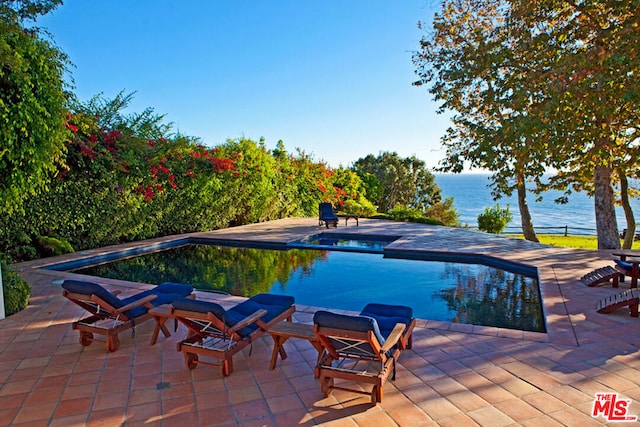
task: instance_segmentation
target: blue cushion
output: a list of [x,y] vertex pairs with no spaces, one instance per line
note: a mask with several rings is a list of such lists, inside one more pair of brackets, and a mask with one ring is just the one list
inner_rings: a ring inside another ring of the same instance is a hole
[[[239,304],[230,309],[230,311],[241,314],[243,318],[248,316],[254,313],[258,310],[263,309],[267,311],[267,314],[260,318],[265,322],[269,322],[291,307],[294,303],[294,298],[290,296],[266,294],[258,294]],[[253,325],[255,330],[257,326]]]
[[618,259],[614,259],[614,262],[621,268],[628,271],[630,273],[632,269],[633,265],[631,263]]
[[398,322],[408,326],[413,317],[413,312],[411,307],[404,306],[370,303],[364,308],[360,314],[362,316],[368,316],[374,318],[377,322],[381,333],[386,339],[390,335],[393,329]]
[[[118,298],[98,284],[91,282],[76,280],[65,280],[62,284],[63,288],[70,292],[87,295],[95,295],[116,309],[120,308],[128,304],[139,300],[149,295],[157,295],[157,298],[150,302],[155,306],[170,303],[177,298],[185,297],[193,292],[193,286],[174,283],[165,283],[148,290],[139,293],[122,300]],[[124,313],[128,318],[135,318],[147,313],[148,308],[142,306],[131,309]]]
[[95,295],[115,308],[119,308],[125,305],[122,301],[115,296],[100,285],[95,283],[77,280],[65,280],[61,286],[69,292],[86,295],[86,296]]
[[210,312],[215,316],[222,319],[226,312],[224,308],[217,303],[205,301],[186,298],[178,298],[172,302],[173,307],[180,310],[191,311],[205,314]]
[[377,323],[376,319],[366,316],[354,316],[338,314],[320,310],[315,313],[313,319],[314,323],[321,327],[341,329],[363,332],[373,331],[381,346],[385,342]]
[[152,290],[162,293],[175,294],[179,294],[183,297],[190,295],[194,290],[193,286],[186,284],[170,282],[164,282],[159,285]]

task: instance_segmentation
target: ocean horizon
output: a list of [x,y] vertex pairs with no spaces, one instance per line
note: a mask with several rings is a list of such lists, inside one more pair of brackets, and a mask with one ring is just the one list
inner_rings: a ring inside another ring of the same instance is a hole
[[[496,201],[492,199],[489,183],[490,173],[463,173],[461,174],[435,174],[436,181],[442,191],[443,198],[454,197],[454,206],[459,216],[461,225],[473,228],[478,228],[477,217],[484,211],[485,207],[490,207],[498,203],[502,208],[509,206],[513,219],[507,226],[506,232],[521,232],[521,222],[517,199],[515,194],[510,197],[504,197]],[[569,227],[569,234],[578,235],[596,235],[594,200],[585,193],[574,192],[568,198],[568,204],[558,204],[553,201],[564,194],[560,191],[548,191],[541,194],[542,198],[541,202],[536,201],[537,195],[528,192],[527,201],[531,213],[533,225],[537,233],[544,234],[558,234],[563,232],[562,227]],[[616,206],[617,227],[621,231],[627,227],[622,207]],[[640,203],[637,199],[632,199],[631,204],[634,214],[639,211]]]

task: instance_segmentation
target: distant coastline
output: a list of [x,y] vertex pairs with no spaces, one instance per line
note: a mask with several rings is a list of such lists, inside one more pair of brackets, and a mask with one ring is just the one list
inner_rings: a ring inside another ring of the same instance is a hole
[[[520,216],[516,195],[494,201],[491,196],[491,191],[488,187],[490,174],[486,173],[463,173],[461,174],[436,174],[436,181],[442,190],[443,197],[452,197],[462,225],[467,225],[473,228],[477,227],[477,216],[483,212],[485,207],[498,203],[503,207],[508,206],[513,215],[513,220],[508,226],[508,232],[517,232],[520,228]],[[563,194],[558,191],[549,191],[542,194],[542,202],[536,202],[536,195],[529,194],[527,200],[531,212],[534,228],[549,227],[567,227],[585,230],[572,230],[571,234],[581,234],[592,235],[596,234],[596,228],[593,198],[589,197],[584,193],[572,193],[567,204],[557,204],[553,201]],[[625,219],[621,207],[616,207],[616,213],[619,231],[625,228]],[[634,213],[640,212],[640,202],[636,199],[631,201]],[[544,234],[545,230],[541,228],[538,233]]]

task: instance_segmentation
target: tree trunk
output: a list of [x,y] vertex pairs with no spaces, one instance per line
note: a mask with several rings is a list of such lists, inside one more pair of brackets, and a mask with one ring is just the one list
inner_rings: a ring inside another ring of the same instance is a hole
[[596,165],[594,172],[594,183],[595,191],[594,198],[596,225],[598,242],[598,249],[620,249],[620,244],[614,206],[614,200],[613,191],[611,185],[611,168],[603,165]]
[[521,218],[521,222],[524,238],[529,241],[535,242],[539,242],[534,229],[526,198],[526,189],[524,176],[522,174],[518,174],[517,179],[517,192],[519,209]]
[[626,222],[626,233],[624,237],[623,249],[631,249],[634,239],[636,227],[634,215],[630,204],[628,192],[628,181],[624,172],[620,169],[617,170],[619,176],[621,197],[621,204],[624,211]]

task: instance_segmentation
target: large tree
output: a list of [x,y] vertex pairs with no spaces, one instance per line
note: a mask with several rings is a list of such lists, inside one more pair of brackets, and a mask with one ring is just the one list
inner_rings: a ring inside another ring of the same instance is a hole
[[637,167],[638,158],[637,145],[621,144],[621,137],[638,124],[638,87],[640,32],[638,28],[638,1],[555,2],[550,0],[530,1],[506,1],[446,0],[443,5],[443,13],[436,16],[433,36],[422,40],[422,50],[414,56],[422,83],[433,83],[430,89],[443,102],[443,109],[451,109],[458,113],[454,122],[457,128],[444,141],[454,148],[447,161],[450,166],[464,159],[477,166],[488,167],[501,179],[510,177],[515,189],[528,176],[537,181],[544,165],[560,170],[562,179],[554,182],[564,188],[568,185],[585,186],[584,180],[591,176],[594,199],[599,248],[618,248],[619,244],[612,187],[614,170],[622,168],[625,174]]
[[367,198],[377,206],[379,212],[388,212],[396,206],[405,206],[418,209],[425,213],[430,206],[441,202],[441,191],[435,180],[435,176],[427,170],[424,162],[414,156],[402,159],[396,152],[384,152],[377,156],[369,155],[356,161],[353,166],[353,170],[360,176],[365,186]]
[[65,125],[67,96],[63,79],[67,58],[60,50],[43,38],[37,28],[29,25],[40,15],[48,12],[60,4],[60,0],[40,1],[4,1],[0,1],[0,212],[10,212],[19,208],[23,200],[46,186],[51,173],[62,159],[64,152],[64,142],[68,135]]
[[544,155],[540,146],[542,140],[535,135],[529,111],[536,102],[538,90],[527,76],[527,71],[521,67],[519,56],[523,54],[513,48],[510,33],[504,29],[505,10],[499,6],[500,1],[445,1],[441,12],[433,19],[433,32],[421,41],[421,50],[413,56],[420,79],[416,85],[429,84],[429,91],[442,103],[439,112],[450,110],[455,112],[452,118],[453,125],[442,139],[447,154],[440,167],[440,171],[460,172],[467,166],[483,168],[492,171],[492,185],[494,198],[509,196],[516,190],[524,235],[527,240],[537,241],[527,203],[527,180],[537,180],[544,172]]

